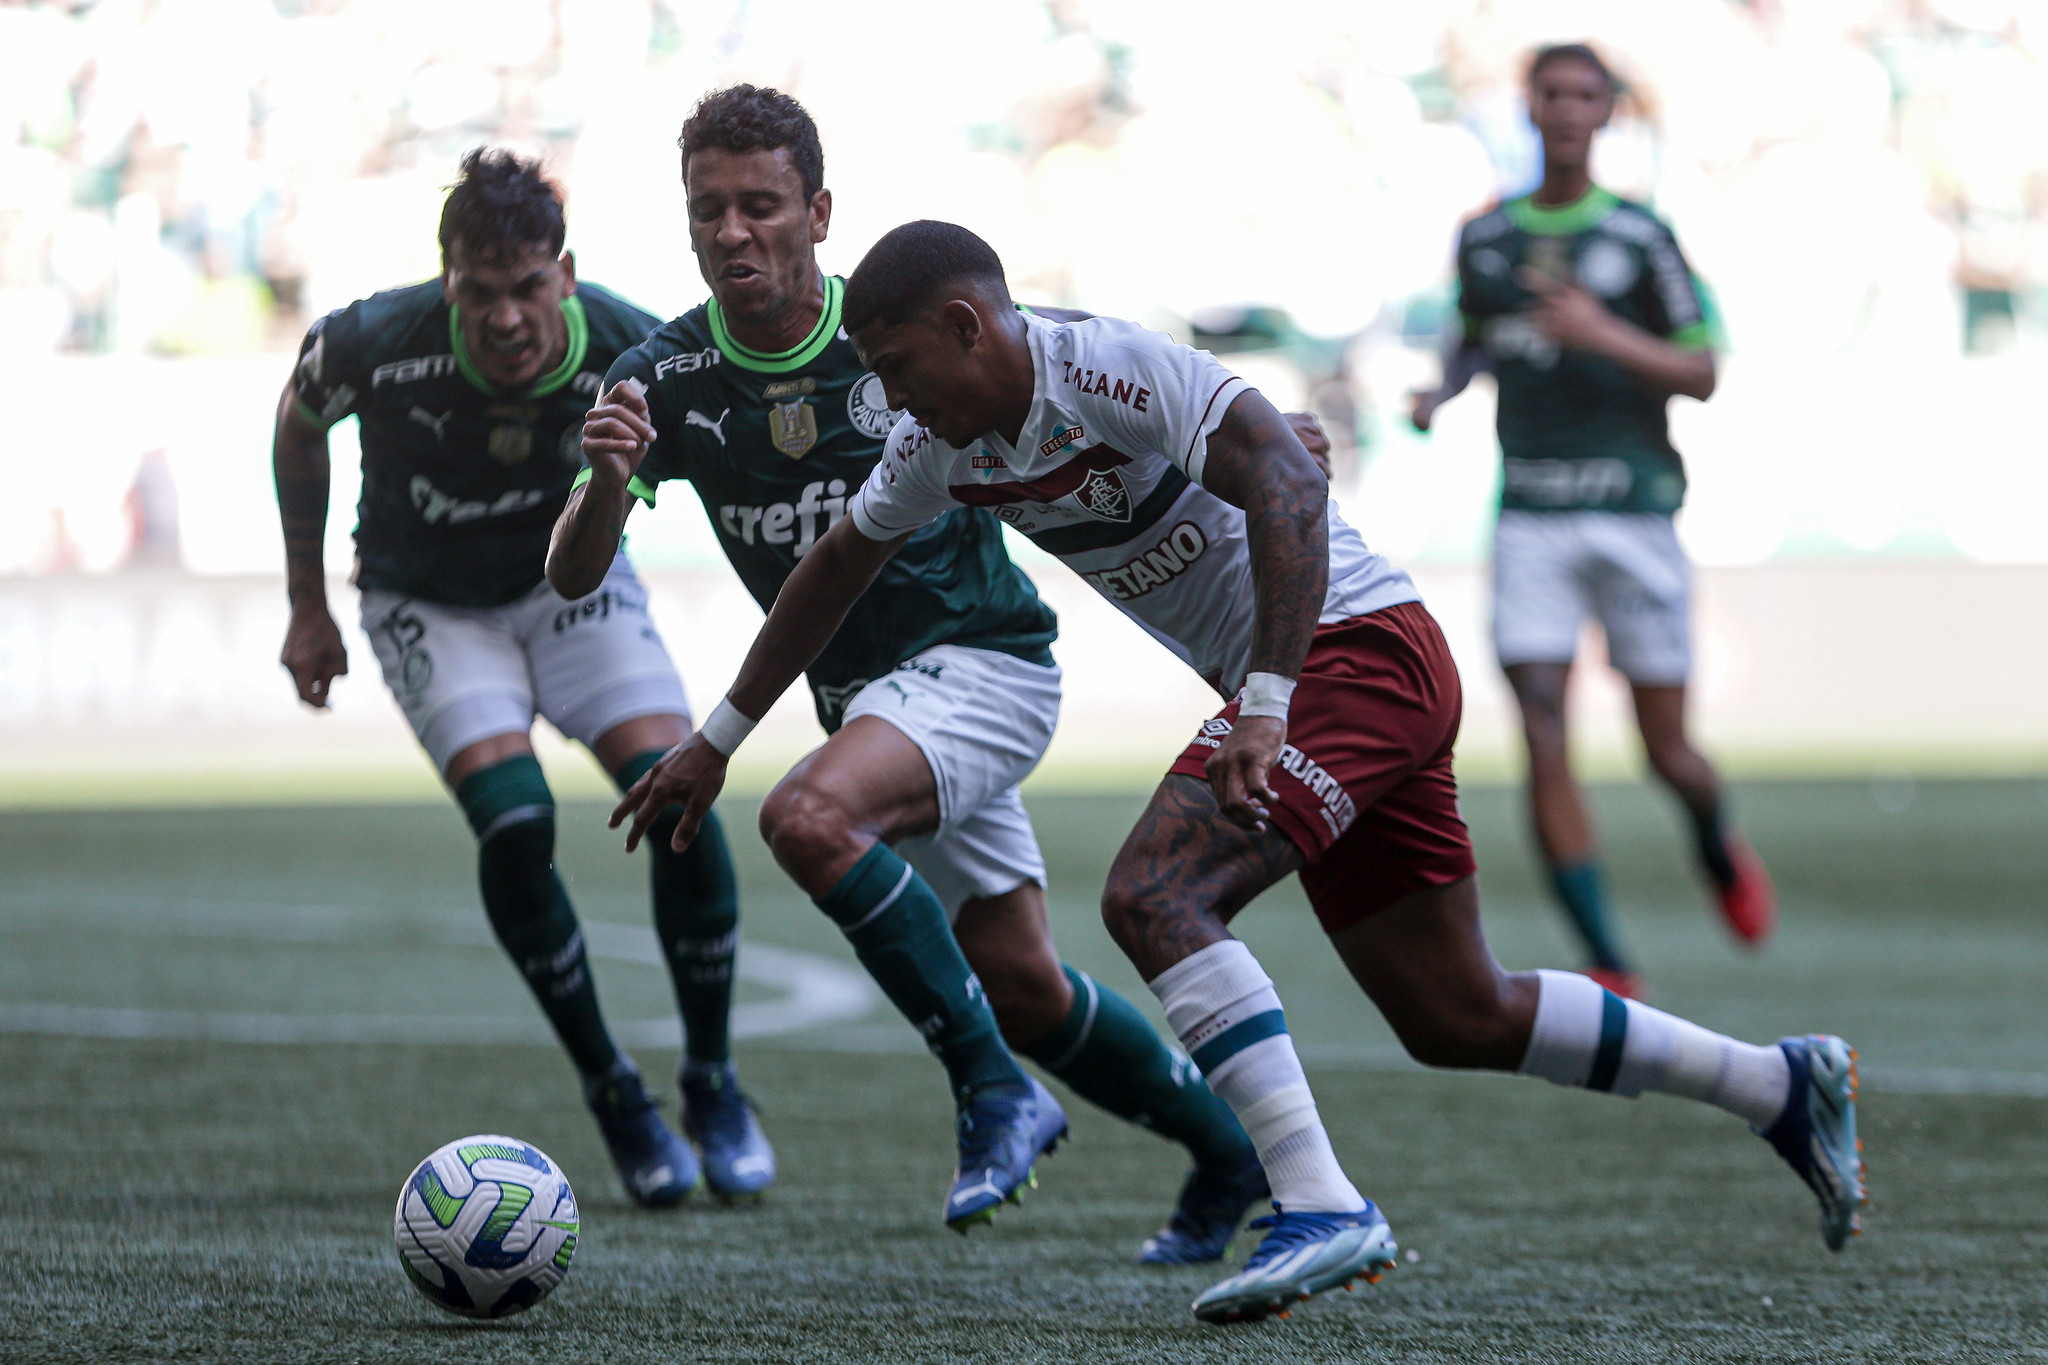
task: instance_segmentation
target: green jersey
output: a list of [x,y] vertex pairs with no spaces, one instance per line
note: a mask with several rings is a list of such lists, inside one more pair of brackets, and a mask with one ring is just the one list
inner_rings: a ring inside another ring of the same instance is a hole
[[542,581],[550,533],[582,462],[580,430],[607,368],[658,324],[658,319],[585,282],[562,305],[569,346],[560,364],[524,391],[501,391],[487,381],[472,362],[438,280],[361,299],[316,321],[304,340],[293,384],[304,416],[326,427],[353,413],[360,422],[362,481],[356,531],[360,585],[455,606],[494,606],[518,600]]
[[[863,365],[839,324],[843,281],[829,276],[819,323],[804,342],[779,356],[756,353],[732,340],[715,299],[661,327],[612,366],[604,385],[635,378],[643,385],[656,438],[630,487],[652,507],[661,482],[686,478],[702,503],[723,551],[751,595],[766,611],[803,554],[845,513],[846,500],[865,483],[898,416],[887,407],[883,384]],[[998,651],[1049,666],[1057,618],[1006,553],[999,522],[987,510],[960,508],[916,532],[888,564],[808,671],[818,717],[829,732],[839,726],[845,701],[862,687],[928,647],[949,644]]]
[[1563,349],[1538,331],[1527,314],[1535,298],[1518,277],[1525,269],[1578,284],[1619,317],[1682,346],[1703,348],[1714,343],[1707,294],[1692,274],[1669,228],[1646,208],[1596,188],[1570,206],[1541,207],[1528,197],[1510,201],[1464,226],[1457,248],[1460,306],[1468,340],[1482,345],[1498,383],[1497,430],[1504,457],[1502,508],[1529,510],[1593,509],[1670,514],[1680,506],[1687,486],[1682,461],[1668,438],[1665,397],[1650,392],[1618,362],[1584,351]]

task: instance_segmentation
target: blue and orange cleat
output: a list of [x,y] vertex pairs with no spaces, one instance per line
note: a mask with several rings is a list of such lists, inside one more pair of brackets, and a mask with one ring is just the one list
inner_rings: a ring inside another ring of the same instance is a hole
[[1315,1294],[1341,1286],[1348,1288],[1359,1278],[1374,1284],[1394,1265],[1398,1249],[1386,1221],[1374,1203],[1355,1213],[1288,1212],[1275,1202],[1275,1215],[1256,1220],[1249,1226],[1268,1230],[1240,1273],[1214,1285],[1194,1301],[1193,1312],[1202,1321],[1220,1324],[1255,1321],[1271,1316],[1287,1317],[1293,1306]]
[[696,1153],[666,1125],[637,1072],[625,1070],[586,1085],[586,1101],[595,1116],[610,1155],[629,1196],[642,1207],[661,1208],[680,1204],[697,1186],[702,1175]]
[[1021,1203],[1022,1189],[1035,1186],[1035,1163],[1039,1156],[1050,1154],[1069,1129],[1064,1112],[1056,1098],[1039,1082],[1031,1078],[1029,1089],[980,1094],[957,1117],[959,1161],[942,1213],[945,1225],[964,1235],[975,1225],[992,1223],[1003,1203]]
[[1790,1067],[1791,1085],[1785,1110],[1769,1130],[1758,1130],[1818,1197],[1822,1233],[1828,1249],[1838,1251],[1861,1229],[1860,1210],[1867,1201],[1866,1173],[1856,1132],[1857,1054],[1840,1037],[1814,1034],[1783,1039],[1779,1044]]
[[1168,1225],[1146,1240],[1137,1259],[1145,1264],[1193,1264],[1220,1261],[1244,1216],[1254,1205],[1270,1198],[1269,1185],[1255,1152],[1247,1152],[1243,1161],[1230,1168],[1211,1168],[1198,1165],[1188,1176]]

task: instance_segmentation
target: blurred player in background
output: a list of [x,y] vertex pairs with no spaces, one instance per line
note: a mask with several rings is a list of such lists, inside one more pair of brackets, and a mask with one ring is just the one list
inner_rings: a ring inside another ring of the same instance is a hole
[[1705,291],[1693,277],[1669,228],[1645,209],[1591,183],[1593,139],[1612,114],[1618,87],[1603,60],[1587,45],[1543,48],[1532,61],[1527,101],[1545,153],[1542,185],[1466,224],[1456,253],[1463,336],[1446,361],[1441,387],[1416,396],[1411,416],[1419,430],[1483,368],[1495,372],[1504,474],[1494,549],[1494,636],[1498,657],[1520,703],[1529,757],[1529,798],[1534,831],[1556,894],[1587,945],[1596,979],[1621,995],[1636,995],[1642,984],[1614,938],[1591,822],[1570,767],[1565,694],[1582,624],[1589,614],[1601,621],[1611,664],[1628,679],[1648,762],[1683,803],[1726,924],[1741,942],[1759,945],[1773,929],[1776,899],[1767,873],[1746,842],[1729,828],[1718,775],[1686,735],[1686,686],[1690,671],[1690,569],[1672,523],[1687,486],[1681,460],[1667,436],[1666,405],[1672,394],[1708,399],[1715,386],[1714,328]]
[[[1450,766],[1462,703],[1455,663],[1408,576],[1371,551],[1329,504],[1326,481],[1283,417],[1213,356],[1112,318],[1056,323],[1018,313],[988,244],[954,224],[914,222],[884,235],[848,280],[845,322],[861,353],[902,411],[882,462],[786,583],[723,705],[762,715],[896,554],[934,520],[993,507],[1179,655],[1227,699],[1164,778],[1114,864],[1103,900],[1105,923],[1154,991],[1185,1047],[1250,1133],[1271,1184],[1276,1212],[1244,1270],[1203,1292],[1193,1311],[1217,1323],[1260,1318],[1393,1264],[1389,1224],[1338,1165],[1271,981],[1227,923],[1263,890],[1295,872],[1342,960],[1415,1057],[1433,1066],[1507,1070],[1626,1097],[1653,1090],[1709,1103],[1750,1121],[1818,1196],[1825,1241],[1838,1249],[1855,1225],[1863,1187],[1853,1119],[1854,1056],[1839,1038],[1814,1034],[1753,1047],[1609,992],[1577,972],[1503,972],[1484,942],[1471,849]],[[706,731],[653,775],[690,808],[677,837],[716,792],[723,764]]]
[[[1060,674],[1049,651],[1056,619],[1008,557],[994,516],[964,508],[916,536],[808,668],[817,717],[830,738],[780,783],[761,808],[762,830],[777,860],[845,933],[863,964],[945,1065],[959,1110],[959,1165],[943,1218],[959,1231],[992,1217],[1066,1126],[1056,1099],[1019,1070],[1008,1047],[1036,1061],[1088,1101],[1186,1145],[1196,1162],[1169,1225],[1144,1245],[1143,1261],[1216,1261],[1248,1208],[1267,1193],[1255,1152],[1236,1119],[1128,1001],[1058,958],[1046,917],[1044,863],[1016,784],[1037,764],[1057,721]],[[801,104],[781,92],[741,84],[706,96],[683,127],[681,142],[691,242],[712,299],[657,331],[614,365],[584,438],[590,466],[564,512],[547,568],[558,589],[576,595],[599,582],[636,498],[653,506],[663,481],[689,481],[737,574],[766,610],[873,470],[896,414],[840,327],[842,280],[820,274],[814,250],[828,233],[832,206],[817,129]],[[646,817],[672,808],[651,777],[619,809],[640,811],[629,838],[685,841],[690,832]],[[722,763],[746,731],[722,705],[704,728]]]
[[[329,492],[328,428],[351,413],[359,417],[363,470],[357,539],[361,618],[393,695],[475,831],[483,903],[497,937],[527,980],[580,1074],[585,1094],[631,1198],[650,1207],[678,1203],[700,1182],[699,1157],[670,1130],[602,1018],[579,924],[554,865],[555,804],[529,739],[536,712],[586,747],[624,789],[691,730],[682,685],[646,610],[646,595],[623,552],[610,556],[579,601],[563,598],[543,580],[547,538],[581,463],[581,426],[606,370],[658,320],[574,275],[560,193],[537,164],[505,151],[476,150],[465,158],[440,220],[441,278],[359,300],[313,324],[278,410],[273,456],[293,609],[282,658],[305,702],[325,709],[332,679],[348,670],[344,646],[326,599],[322,544]],[[756,1193],[774,1178],[774,1159],[736,1083],[727,1045],[738,905],[733,869],[715,816],[685,853],[654,839],[650,857],[654,918],[684,1023],[683,1118],[718,1194]]]

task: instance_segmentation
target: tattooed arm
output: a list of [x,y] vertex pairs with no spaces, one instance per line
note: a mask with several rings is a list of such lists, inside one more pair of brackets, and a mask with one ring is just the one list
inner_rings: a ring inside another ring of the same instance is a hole
[[333,678],[348,673],[347,650],[327,604],[323,543],[329,497],[330,465],[326,430],[302,413],[295,385],[287,382],[278,407],[273,444],[273,470],[285,545],[291,618],[280,660],[291,675],[301,700],[314,707],[326,709]]
[[[1248,670],[1296,678],[1305,658],[1325,600],[1328,579],[1327,482],[1288,421],[1254,390],[1246,390],[1234,400],[1216,431],[1209,438],[1201,483],[1220,498],[1245,510],[1255,593],[1253,637]],[[1207,765],[1222,813],[1251,830],[1263,828],[1269,803],[1276,799],[1266,780],[1285,740],[1285,721],[1267,717],[1242,718]]]

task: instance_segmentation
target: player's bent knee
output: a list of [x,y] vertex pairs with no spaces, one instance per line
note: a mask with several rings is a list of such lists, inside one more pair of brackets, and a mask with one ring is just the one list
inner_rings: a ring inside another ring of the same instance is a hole
[[850,817],[836,801],[799,782],[780,785],[762,805],[759,820],[761,834],[779,864],[787,868],[814,867],[842,855],[857,836]]
[[1127,882],[1119,882],[1113,878],[1105,888],[1101,903],[1103,923],[1113,938],[1121,945],[1139,934],[1143,925],[1152,917],[1153,909],[1139,890]]

